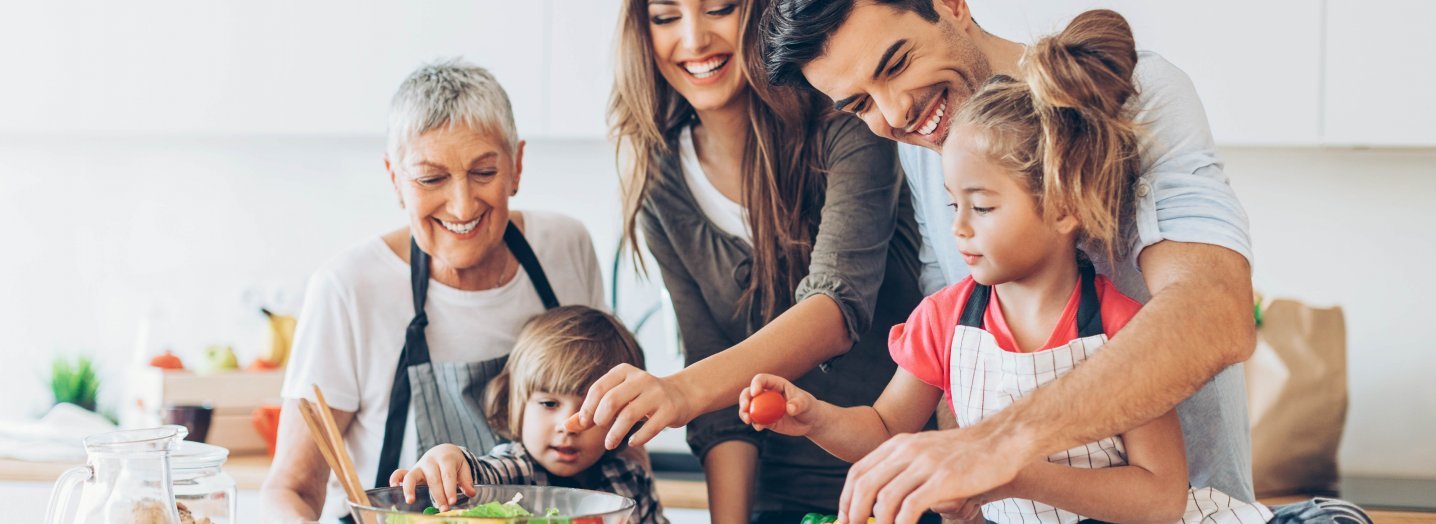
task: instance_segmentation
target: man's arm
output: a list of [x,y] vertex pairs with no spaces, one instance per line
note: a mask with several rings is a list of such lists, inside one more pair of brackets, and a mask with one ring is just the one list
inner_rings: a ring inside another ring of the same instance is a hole
[[1248,261],[1238,253],[1212,245],[1163,241],[1146,248],[1138,258],[1153,299],[1094,357],[1065,376],[988,420],[995,426],[1006,427],[1033,444],[1032,459],[1121,432],[1152,420],[1193,394],[1219,372],[1250,357],[1255,347],[1256,333],[1251,311],[1253,298]]
[[[261,488],[261,496],[264,522],[308,522],[317,521],[321,515],[327,489],[327,483],[331,470],[311,438],[307,426],[301,419],[298,399],[285,399],[277,438],[275,460]],[[341,433],[345,432],[353,419],[353,412],[331,409],[335,422]]]
[[1052,453],[1136,427],[1175,407],[1223,369],[1249,357],[1255,344],[1249,264],[1242,254],[1215,245],[1161,241],[1142,250],[1139,261],[1153,298],[1098,354],[1068,374],[970,428],[900,436],[880,447],[851,468],[839,506],[846,522],[862,522],[873,512],[909,524],[927,508],[946,508],[1014,480],[1021,466]]

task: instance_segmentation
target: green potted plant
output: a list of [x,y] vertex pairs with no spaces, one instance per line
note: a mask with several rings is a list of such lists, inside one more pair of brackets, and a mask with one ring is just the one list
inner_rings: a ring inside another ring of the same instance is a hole
[[55,358],[52,364],[52,372],[50,383],[56,404],[68,402],[74,404],[91,411],[96,411],[96,398],[99,385],[99,380],[94,368],[92,359],[86,356],[76,356],[73,361],[62,356]]

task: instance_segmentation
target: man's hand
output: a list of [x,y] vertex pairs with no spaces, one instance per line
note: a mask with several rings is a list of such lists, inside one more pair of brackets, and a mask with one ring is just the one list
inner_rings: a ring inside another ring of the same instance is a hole
[[851,467],[839,503],[839,522],[865,522],[869,516],[875,517],[877,524],[901,523],[912,524],[927,510],[957,511],[967,505],[970,498],[976,499],[1015,479],[1026,462],[1017,458],[1026,455],[1010,450],[1016,443],[993,434],[981,425],[970,428],[896,435]]

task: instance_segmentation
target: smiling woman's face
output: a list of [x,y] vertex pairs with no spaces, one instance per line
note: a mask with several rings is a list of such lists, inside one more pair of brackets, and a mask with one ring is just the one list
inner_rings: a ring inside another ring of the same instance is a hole
[[740,40],[740,5],[738,0],[648,0],[649,27],[657,68],[666,81],[698,111],[721,109],[731,103],[746,85],[738,47]]
[[433,257],[437,268],[461,272],[475,269],[501,251],[502,237],[509,220],[509,199],[517,191],[521,175],[523,142],[519,142],[513,153],[497,138],[464,126],[441,126],[409,140],[401,150],[401,159],[385,159],[393,184],[409,217],[411,235],[420,248]]

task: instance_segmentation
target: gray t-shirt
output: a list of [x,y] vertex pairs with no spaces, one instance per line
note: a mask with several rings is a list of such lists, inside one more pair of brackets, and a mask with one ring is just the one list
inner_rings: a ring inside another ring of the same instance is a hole
[[[918,282],[918,233],[893,143],[875,136],[856,118],[839,116],[817,124],[819,158],[825,185],[809,270],[780,311],[812,295],[825,294],[837,302],[854,345],[846,354],[794,381],[823,400],[842,406],[872,405],[897,369],[886,347],[890,327],[905,320],[921,299]],[[737,308],[750,279],[752,250],[747,241],[721,230],[703,213],[686,182],[677,154],[659,159],[638,220],[674,305],[688,365],[742,342],[764,325],[759,307]],[[688,443],[700,458],[715,444],[733,439],[751,442],[760,448],[756,511],[834,512],[849,466],[804,438],[755,432],[741,421],[732,407],[699,416],[688,425]],[[673,151],[678,151],[676,135],[670,142]]]
[[[1164,240],[1210,244],[1229,248],[1252,261],[1248,219],[1223,170],[1200,99],[1187,75],[1157,54],[1141,50],[1134,74],[1140,94],[1130,102],[1143,129],[1140,152],[1143,168],[1135,189],[1135,244],[1126,260],[1118,261],[1115,273],[1111,261],[1096,260],[1099,270],[1110,276],[1122,293],[1144,303],[1151,297],[1136,261],[1141,249]],[[1250,441],[1242,365],[1228,367],[1177,408],[1186,442],[1190,484],[1194,487],[1212,487],[1248,502],[1253,502]],[[926,295],[965,279],[969,271],[959,254],[950,230],[955,215],[944,187],[941,161],[937,152],[903,143],[898,152],[913,193],[915,211],[923,239],[920,255],[923,265],[921,280]]]

